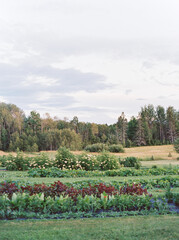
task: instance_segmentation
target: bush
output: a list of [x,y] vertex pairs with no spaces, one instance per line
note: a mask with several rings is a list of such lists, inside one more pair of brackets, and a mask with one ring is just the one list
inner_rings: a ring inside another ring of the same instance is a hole
[[29,169],[30,159],[30,158],[24,156],[23,153],[19,152],[18,152],[16,156],[11,155],[11,154],[6,157],[5,166],[7,170],[14,171],[24,171]]
[[87,145],[85,148],[85,150],[91,152],[101,152],[107,150],[108,150],[108,146],[106,144],[100,143],[95,143],[97,144]]
[[5,155],[1,156],[0,157],[0,165],[1,167],[5,167],[6,157]]
[[57,167],[61,169],[76,169],[77,162],[76,162],[77,160],[75,155],[71,153],[68,149],[64,147],[60,147],[57,152],[55,159],[55,163],[56,167]]
[[125,160],[121,160],[120,162],[123,166],[124,164],[124,167],[135,167],[136,169],[140,169],[141,165],[140,161],[135,157],[129,157],[125,158]]
[[97,170],[99,168],[99,164],[97,160],[97,157],[95,155],[85,154],[86,153],[83,154],[78,156],[77,161],[77,166],[76,164],[77,169],[82,169],[88,171]]
[[110,152],[119,153],[124,153],[124,149],[122,145],[120,144],[114,144],[109,146],[109,150]]
[[176,152],[179,153],[179,138],[177,138],[174,143],[174,147]]
[[38,156],[31,158],[30,157],[30,161],[29,168],[37,168],[35,167],[42,168],[49,168],[53,167],[54,163],[54,160],[51,160],[47,154],[43,153]]
[[117,157],[106,152],[101,153],[103,154],[97,156],[97,159],[99,163],[99,166],[100,170],[109,170],[118,169],[120,167],[118,158]]

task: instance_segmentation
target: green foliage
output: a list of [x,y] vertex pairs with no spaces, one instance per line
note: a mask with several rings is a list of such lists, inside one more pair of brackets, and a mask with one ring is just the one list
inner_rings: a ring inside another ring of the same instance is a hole
[[95,212],[99,210],[103,211],[112,209],[116,211],[141,211],[145,209],[150,210],[156,209],[157,210],[166,210],[167,206],[164,200],[159,200],[156,198],[145,195],[137,196],[139,195],[127,195],[129,194],[121,195],[107,195],[103,192],[99,197],[91,195],[84,195],[86,196],[79,195],[75,200],[70,196],[66,195],[66,196],[63,195],[52,197],[51,196],[45,197],[44,193],[38,193],[34,195],[30,195],[27,193],[13,193],[12,198],[10,198],[5,194],[0,197],[0,218],[3,219],[2,211],[6,217],[10,212],[17,211],[21,212],[25,211],[28,213],[33,212],[43,214],[47,213],[50,214],[69,212],[82,212],[80,211],[89,212]]
[[109,145],[108,150],[110,151],[108,152],[119,153],[124,153],[124,149],[122,145],[120,144],[112,144],[114,145]]
[[85,147],[85,150],[91,152],[101,152],[107,150],[108,150],[108,146],[105,144],[101,143],[97,143],[95,144],[89,145]]
[[99,163],[96,156],[94,155],[92,155],[84,153],[85,154],[82,154],[77,157],[76,168],[82,169],[87,171],[91,171],[96,170],[99,168]]
[[179,153],[179,138],[177,138],[174,143],[174,147],[176,152]]
[[55,164],[58,168],[63,169],[76,169],[76,156],[70,152],[67,148],[63,147],[60,147],[57,152],[55,159]]
[[154,168],[146,169],[139,169],[129,168],[124,167],[117,170],[106,171],[105,174],[107,176],[148,176],[155,175],[153,176],[164,175],[178,175],[179,173],[179,171],[177,167],[175,168],[162,168],[152,169]]
[[71,150],[80,150],[82,147],[82,143],[81,136],[78,134],[73,130],[67,129],[62,129],[64,130],[60,130],[60,146],[63,147],[69,148]]
[[168,184],[166,194],[165,195],[168,201],[168,202],[172,202],[173,198],[173,193],[171,192],[171,188],[170,184]]
[[0,150],[7,151],[14,151],[18,148],[22,151],[33,152],[45,150],[57,150],[60,146],[68,148],[71,150],[80,150],[85,148],[91,152],[101,152],[105,150],[115,152],[123,152],[119,147],[109,146],[107,145],[121,143],[122,145],[127,147],[136,146],[150,145],[173,144],[175,139],[178,137],[179,127],[179,112],[170,106],[165,110],[163,107],[159,106],[155,109],[153,105],[143,106],[137,117],[132,117],[128,122],[123,112],[119,117],[116,123],[110,125],[102,124],[80,122],[76,116],[70,121],[66,119],[60,120],[53,118],[47,113],[45,118],[41,118],[39,113],[32,111],[29,116],[26,117],[22,110],[13,104],[0,103]]
[[109,177],[121,176],[125,177],[130,176],[150,176],[155,175],[153,176],[166,175],[178,175],[178,168],[168,169],[161,168],[153,169],[154,168],[148,169],[142,169],[126,168],[124,167],[119,169],[113,170],[99,171],[95,171],[75,170],[61,170],[57,168],[42,169],[36,168],[29,171],[28,173],[30,177],[75,177],[73,178],[80,177],[92,177],[99,176],[97,177],[111,176]]
[[4,155],[2,156],[0,156],[0,165],[1,167],[5,167],[5,163],[7,159],[8,158]]
[[125,159],[120,161],[121,165],[123,165],[125,167],[133,167],[137,169],[140,169],[141,165],[140,160],[135,157],[129,157],[125,158]]
[[105,172],[99,171],[93,171],[79,170],[61,170],[58,168],[52,167],[54,168],[42,169],[37,168],[29,170],[28,173],[29,177],[54,177],[63,178],[63,177],[67,178],[88,177],[100,177],[105,176]]
[[28,158],[30,159],[29,162],[29,168],[35,168],[39,167],[37,168],[41,169],[49,168],[53,167],[54,163],[54,160],[49,158],[50,157],[46,154],[44,153],[42,153],[38,156],[34,156],[36,157]]
[[14,156],[10,154],[7,156],[4,164],[7,170],[13,171],[14,170],[23,171],[28,170],[29,166],[30,160],[29,158],[24,156],[22,152],[17,152],[17,154],[18,155]]
[[89,145],[85,147],[85,150],[91,152],[100,152],[107,151],[117,153],[124,153],[124,149],[122,145],[120,144],[116,144],[108,145],[100,143],[96,143],[96,144]]
[[118,158],[116,156],[112,155],[107,152],[103,152],[102,154],[97,156],[97,159],[99,163],[99,166],[100,170],[109,170],[118,169],[120,167]]

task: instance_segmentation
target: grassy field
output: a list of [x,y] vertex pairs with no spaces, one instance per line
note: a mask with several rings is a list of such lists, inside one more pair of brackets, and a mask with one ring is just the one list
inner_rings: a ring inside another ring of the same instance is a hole
[[[145,146],[141,147],[125,148],[125,152],[123,153],[114,153],[114,155],[120,156],[123,158],[132,156],[135,157],[139,158],[145,161],[145,160],[149,161],[152,157],[155,160],[167,160],[172,163],[177,160],[177,157],[179,157],[179,154],[176,153],[174,149],[173,145],[164,145],[162,146]],[[49,151],[45,152],[47,153],[51,156],[54,157],[56,153],[56,151]],[[80,154],[83,152],[79,151],[73,151],[74,154]],[[169,157],[169,152],[171,155],[171,157]],[[95,153],[93,154],[97,154],[99,153]]]
[[[153,156],[154,160],[176,160],[179,155],[175,151],[173,145],[164,145],[160,146],[146,146],[129,148],[125,148],[125,152],[123,153],[114,153],[114,154],[125,158],[126,157],[132,156],[140,158],[144,160],[151,160],[151,156],[152,158]],[[56,153],[56,151],[41,151],[48,154],[52,157],[54,157]],[[0,152],[0,156],[4,155],[8,155],[9,153],[1,151]],[[27,153],[27,155],[29,155],[33,156],[38,154],[40,153]],[[83,152],[81,151],[73,151],[74,154],[80,154]],[[169,154],[170,152],[172,156],[170,157],[169,158]],[[11,152],[11,154],[15,154],[17,153]],[[97,153],[92,153],[95,154],[99,154]]]
[[171,215],[165,216],[146,216],[124,217],[120,218],[90,219],[54,220],[38,220],[16,221],[0,221],[0,239],[3,240],[57,240],[72,240],[70,239],[79,240],[97,240],[151,240],[170,240],[179,239],[179,219],[176,215]]

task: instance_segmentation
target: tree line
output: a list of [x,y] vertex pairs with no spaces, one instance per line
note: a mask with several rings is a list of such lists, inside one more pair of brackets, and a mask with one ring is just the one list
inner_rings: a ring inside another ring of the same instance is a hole
[[71,120],[66,120],[68,119],[61,120],[55,117],[53,119],[47,112],[44,118],[41,117],[39,113],[35,111],[31,111],[30,115],[26,116],[22,110],[13,104],[0,103],[0,150],[7,151],[16,151],[17,149],[28,152],[47,150],[55,150],[62,146],[64,146],[73,150],[80,150],[91,144],[97,143],[114,144],[121,144],[125,147],[170,144],[174,142],[179,135],[179,111],[176,111],[171,105],[166,109],[161,106],[157,106],[156,108],[152,105],[142,107],[141,110],[135,118],[134,116],[128,121],[124,113],[120,115],[116,123],[110,125],[106,124],[100,124],[85,122],[80,122],[76,116]]

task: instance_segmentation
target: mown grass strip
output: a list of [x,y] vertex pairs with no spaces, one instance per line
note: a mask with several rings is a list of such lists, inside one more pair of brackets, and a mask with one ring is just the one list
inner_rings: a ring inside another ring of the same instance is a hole
[[178,226],[179,222],[179,217],[174,215],[164,215],[160,216],[138,216],[132,217],[112,218],[96,219],[92,218],[88,219],[52,220],[38,220],[16,221],[0,221],[0,240],[30,240],[34,239],[39,240],[72,240],[70,239],[79,240],[97,240],[149,240],[153,239],[158,240],[168,240],[179,239],[179,230]]

